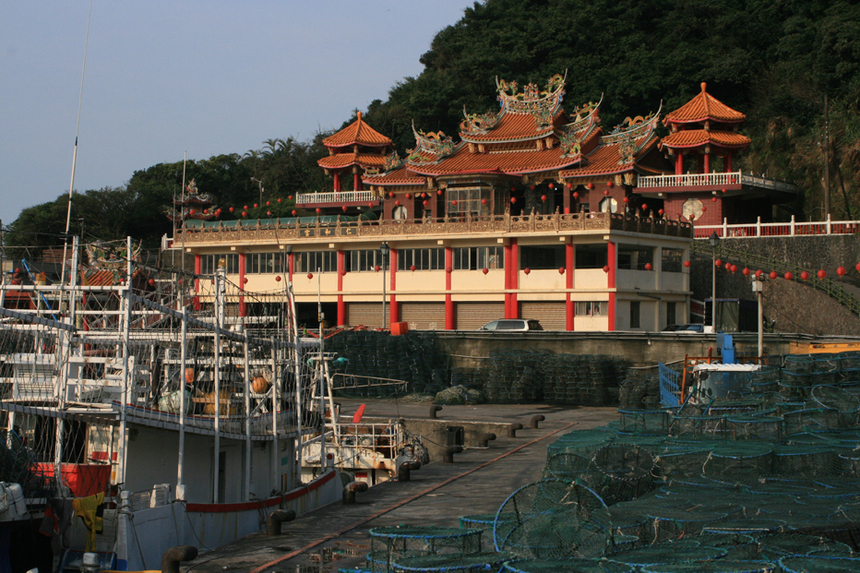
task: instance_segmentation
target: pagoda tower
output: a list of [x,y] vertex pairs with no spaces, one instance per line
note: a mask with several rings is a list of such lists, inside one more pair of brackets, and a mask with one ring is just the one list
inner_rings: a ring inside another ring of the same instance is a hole
[[318,161],[318,165],[324,169],[326,175],[332,175],[334,180],[334,192],[338,193],[342,191],[342,175],[349,170],[353,176],[353,190],[362,191],[362,176],[366,170],[377,170],[383,167],[387,155],[393,151],[393,145],[391,139],[379,133],[363,121],[362,113],[358,111],[356,120],[344,129],[323,140],[323,144],[329,150],[329,156],[323,158]]
[[661,148],[674,157],[675,175],[683,175],[684,156],[698,157],[699,161],[698,173],[712,173],[712,158],[719,157],[723,158],[722,172],[732,172],[732,159],[736,153],[745,149],[750,145],[751,140],[737,131],[745,119],[746,115],[727,106],[706,92],[706,83],[702,81],[700,93],[680,108],[667,114],[662,122],[670,129],[670,134],[661,140]]

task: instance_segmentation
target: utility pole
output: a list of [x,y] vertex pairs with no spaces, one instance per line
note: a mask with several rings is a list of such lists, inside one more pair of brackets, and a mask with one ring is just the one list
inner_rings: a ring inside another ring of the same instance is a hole
[[829,173],[830,159],[829,148],[830,144],[829,131],[828,97],[825,93],[824,100],[824,142],[823,146],[824,166],[824,220],[829,219],[830,213],[830,178]]

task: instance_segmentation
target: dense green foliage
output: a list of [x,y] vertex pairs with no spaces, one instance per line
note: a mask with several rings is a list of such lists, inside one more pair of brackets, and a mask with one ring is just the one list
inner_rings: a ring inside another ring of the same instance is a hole
[[[741,156],[739,167],[796,182],[803,193],[789,211],[802,219],[822,218],[825,127],[825,94],[829,105],[831,209],[834,219],[856,218],[860,212],[860,116],[860,6],[848,0],[588,0],[487,0],[467,8],[461,20],[439,32],[421,59],[425,71],[392,87],[386,101],[372,101],[363,119],[394,140],[401,154],[414,145],[412,126],[427,132],[441,130],[455,136],[465,109],[474,114],[496,109],[494,78],[543,85],[553,74],[568,72],[566,101],[569,107],[605,97],[601,112],[604,127],[610,129],[626,117],[675,109],[697,94],[704,80],[709,93],[748,116],[744,129],[754,145]],[[188,162],[186,178],[195,178],[200,191],[213,194],[224,218],[239,216],[226,208],[248,206],[249,217],[287,215],[293,210],[292,194],[330,188],[331,183],[315,163],[325,152],[322,133],[307,143],[288,138],[266,140],[262,149]],[[130,234],[153,244],[172,228],[163,211],[181,190],[182,161],[135,172],[125,188],[88,191],[75,197],[72,218],[72,233],[82,217],[87,236],[111,240]],[[54,244],[63,227],[67,197],[61,196],[54,202],[23,210],[7,240],[10,245]]]

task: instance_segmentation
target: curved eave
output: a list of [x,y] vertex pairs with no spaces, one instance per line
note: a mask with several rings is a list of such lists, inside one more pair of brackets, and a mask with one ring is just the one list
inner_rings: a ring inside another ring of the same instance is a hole
[[506,134],[500,137],[492,134],[499,131],[504,132],[508,126],[504,124],[506,117],[508,123],[518,121],[522,118],[528,118],[536,125],[534,114],[502,111],[499,121],[495,127],[486,134],[471,134],[464,132],[459,133],[461,142],[477,144],[502,144],[538,140],[555,133],[556,124],[563,115],[563,111],[554,110],[551,124],[539,131],[529,133],[523,132],[533,126],[526,125],[515,129],[524,130],[517,134]]

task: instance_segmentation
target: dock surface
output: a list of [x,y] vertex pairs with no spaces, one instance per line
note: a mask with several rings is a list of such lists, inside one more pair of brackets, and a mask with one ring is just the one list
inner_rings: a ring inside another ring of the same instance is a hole
[[[200,573],[230,572],[273,573],[335,572],[341,569],[364,568],[366,555],[371,549],[370,529],[400,525],[458,527],[461,516],[494,514],[510,495],[523,486],[541,478],[548,446],[567,432],[601,426],[619,418],[615,407],[566,407],[542,405],[447,405],[435,415],[438,420],[451,422],[480,421],[523,425],[514,437],[500,435],[485,448],[469,447],[454,455],[452,463],[435,461],[413,472],[409,481],[388,481],[356,494],[355,504],[335,503],[282,524],[281,536],[267,536],[264,531],[247,536],[231,544],[212,550],[202,549],[197,559],[182,564],[181,571]],[[407,402],[390,399],[380,400],[339,399],[342,419],[349,419],[362,403],[366,404],[365,418],[399,418],[410,419],[427,419],[430,406],[427,402]],[[492,535],[490,531],[483,539],[484,548],[492,548]],[[537,414],[545,417],[532,429],[530,422]]]

